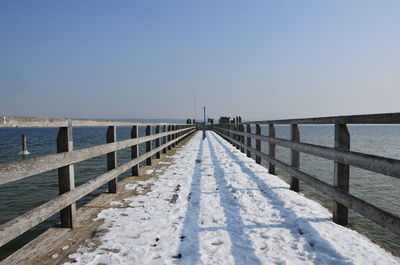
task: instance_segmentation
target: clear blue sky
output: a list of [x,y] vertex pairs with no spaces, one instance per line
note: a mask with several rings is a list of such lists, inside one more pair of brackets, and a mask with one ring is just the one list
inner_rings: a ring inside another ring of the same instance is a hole
[[202,106],[207,105],[210,116],[239,115],[246,119],[265,119],[400,111],[400,1],[339,0],[335,1],[221,1],[32,1],[2,0],[0,6],[0,115],[14,115],[87,118],[185,118],[194,116],[194,90],[197,94],[198,117]]

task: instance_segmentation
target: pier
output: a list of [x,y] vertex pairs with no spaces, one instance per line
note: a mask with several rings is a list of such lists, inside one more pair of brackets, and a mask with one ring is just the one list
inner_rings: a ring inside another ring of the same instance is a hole
[[[0,128],[59,128],[57,139],[57,154],[0,165],[0,185],[52,170],[57,169],[60,196],[0,226],[0,246],[2,246],[60,211],[60,224],[50,229],[4,260],[0,264],[86,264],[90,262],[94,264],[227,264],[321,263],[328,264],[399,264],[400,260],[359,233],[347,227],[349,208],[386,229],[388,233],[400,236],[400,219],[397,213],[391,213],[359,198],[350,193],[350,166],[359,168],[396,178],[400,178],[400,160],[351,151],[351,141],[347,126],[353,124],[400,124],[400,113],[245,122],[241,118],[209,126],[204,139],[200,128],[191,124],[145,123],[118,121],[79,120],[15,117],[0,117]],[[107,155],[107,172],[75,188],[74,164],[101,155]],[[334,169],[333,186],[301,170],[301,152],[330,160]],[[302,142],[299,126],[309,124],[331,124],[334,131],[334,146],[330,147]],[[105,144],[73,150],[73,128],[89,126],[105,127]],[[301,181],[333,199],[332,212],[300,193]],[[76,201],[103,185],[108,185],[108,193],[99,196],[77,210]],[[131,147],[131,161],[120,166],[117,162],[116,151]],[[278,159],[275,154],[276,145],[290,149],[290,164]],[[131,127],[131,139],[118,141],[115,130],[118,126]],[[290,140],[277,137],[274,127],[283,124],[290,127]],[[275,175],[277,167],[290,175],[289,184]],[[118,175],[131,170],[131,175],[118,182]],[[145,127],[146,136],[139,137],[138,127]],[[261,126],[268,127],[268,136],[261,133]],[[145,153],[139,153],[139,144],[145,144]],[[263,151],[262,144],[268,145],[268,152]]]

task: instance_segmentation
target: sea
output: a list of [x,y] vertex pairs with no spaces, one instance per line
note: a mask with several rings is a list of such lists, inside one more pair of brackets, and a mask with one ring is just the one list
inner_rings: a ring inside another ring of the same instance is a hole
[[[0,225],[58,196],[58,184],[57,169],[0,186]],[[9,163],[56,153],[56,146],[57,128],[2,128],[0,132],[0,164]],[[400,179],[390,177],[351,167],[350,172],[350,193],[360,198],[396,215],[400,216]],[[400,125],[348,125],[351,138],[351,150],[381,156],[400,159]],[[394,254],[400,257],[400,237],[396,236],[365,218],[350,210],[350,226],[355,229]],[[300,169],[330,184],[333,183],[334,162],[328,160],[301,153],[300,158]],[[299,125],[301,142],[311,143],[331,147],[334,143],[334,127],[330,125]],[[75,179],[76,187],[107,171],[106,166],[106,154],[75,164]],[[105,143],[107,127],[75,127],[73,133],[74,149],[80,149]],[[60,215],[56,214],[47,220],[0,248],[0,261],[50,227],[55,227]],[[332,200],[300,181],[300,189],[303,194],[319,202],[330,210],[332,206]],[[290,149],[276,146],[276,158],[289,164],[290,158]],[[290,139],[290,127],[286,125],[276,125],[276,138]],[[107,191],[106,185],[77,201],[79,208],[99,194]],[[117,163],[122,164],[130,161],[130,147],[117,151]],[[130,127],[117,127],[117,141],[130,139]],[[27,144],[30,155],[24,156],[20,155],[22,133],[27,135]],[[183,120],[136,120],[140,121],[185,123]],[[288,177],[277,166],[276,174],[287,182]],[[261,126],[261,133],[268,136],[268,126]],[[145,135],[145,126],[139,126],[139,136]],[[262,151],[268,152],[268,146],[265,142],[261,144]],[[146,148],[142,143],[138,148],[142,154]],[[118,178],[123,178],[131,174],[129,170]],[[266,162],[262,161],[263,165],[267,166]],[[255,140],[251,143],[255,147]]]

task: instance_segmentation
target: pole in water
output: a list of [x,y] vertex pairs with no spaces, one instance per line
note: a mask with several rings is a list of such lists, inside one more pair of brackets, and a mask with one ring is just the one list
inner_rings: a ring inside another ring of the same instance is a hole
[[25,156],[25,155],[29,155],[30,154],[27,149],[27,147],[26,134],[22,134],[22,140],[21,145],[22,143],[22,149],[20,153],[18,154]]
[[204,111],[204,115],[203,130],[203,141],[206,137],[206,110],[205,106],[203,107]]

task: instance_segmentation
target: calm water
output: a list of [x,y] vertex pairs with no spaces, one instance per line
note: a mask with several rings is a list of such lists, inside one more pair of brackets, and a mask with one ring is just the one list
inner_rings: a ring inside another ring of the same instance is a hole
[[[58,196],[57,170],[34,176],[0,186],[0,223],[6,222]],[[351,167],[350,192],[359,197],[397,215],[400,215],[400,180]],[[32,158],[55,153],[56,147],[55,143],[58,130],[54,129],[6,129],[0,129],[0,163],[7,163],[21,160],[20,147],[21,134],[27,132],[28,149],[31,154],[27,158]],[[349,126],[351,137],[351,150],[368,153],[400,159],[400,126]],[[383,242],[384,246],[400,256],[400,238],[390,233],[355,213],[350,212],[350,221],[357,226],[357,229],[369,234],[372,238]],[[301,153],[301,169],[331,184],[333,180],[333,162]],[[75,165],[75,177],[77,186],[101,174],[106,172],[106,156],[100,156]],[[96,128],[74,128],[73,134],[74,142],[74,149],[78,149],[105,143],[106,127]],[[333,147],[333,126],[300,126],[301,141]],[[53,226],[58,220],[58,213],[51,218],[6,245],[0,249],[0,260],[4,258],[17,248],[25,244],[49,227]],[[332,204],[331,200],[301,182],[301,189],[303,193],[319,201],[329,209]],[[117,127],[117,140],[130,139],[130,127]],[[130,161],[130,148],[118,151],[118,165]],[[289,139],[290,135],[290,126],[276,126],[277,137]],[[290,151],[285,148],[277,147],[276,152],[278,159],[289,162]],[[78,207],[87,202],[98,194],[107,190],[105,186],[78,201]],[[277,174],[287,180],[286,176],[277,167]],[[262,134],[268,135],[268,128],[262,125]],[[144,135],[145,127],[139,127],[139,136]],[[266,144],[262,146],[263,151],[269,151]],[[127,176],[131,172],[127,172],[120,177]],[[144,151],[143,143],[139,150]]]

